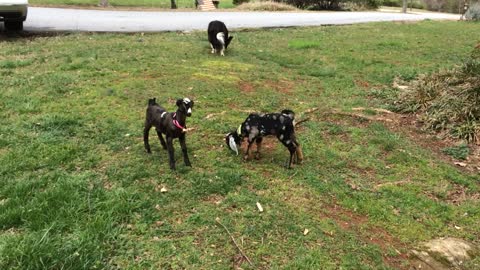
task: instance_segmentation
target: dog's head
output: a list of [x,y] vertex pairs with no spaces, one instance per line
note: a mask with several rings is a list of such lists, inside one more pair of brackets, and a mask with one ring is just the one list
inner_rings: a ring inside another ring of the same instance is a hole
[[152,98],[148,100],[148,105],[150,106],[158,104],[156,102],[156,98]]
[[184,112],[187,116],[191,116],[194,104],[193,100],[191,100],[188,98],[184,98],[182,99],[178,99],[176,102],[176,104],[182,112]]
[[[232,132],[228,133],[225,138],[227,146],[238,155],[238,149],[241,145],[242,140],[237,130]],[[239,128],[240,130],[240,127]]]

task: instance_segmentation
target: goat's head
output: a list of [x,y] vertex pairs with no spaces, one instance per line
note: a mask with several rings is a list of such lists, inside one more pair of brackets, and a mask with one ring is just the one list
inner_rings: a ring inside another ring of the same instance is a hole
[[[238,155],[238,149],[241,145],[242,139],[239,132],[238,131],[234,131],[227,134],[225,138],[227,146]],[[240,125],[239,130],[241,127]]]
[[178,105],[179,110],[186,114],[187,116],[191,116],[194,104],[193,100],[191,100],[188,98],[184,98],[182,99],[178,99],[176,103],[177,107]]
[[156,102],[156,98],[152,98],[148,100],[148,105],[151,106],[157,104]]

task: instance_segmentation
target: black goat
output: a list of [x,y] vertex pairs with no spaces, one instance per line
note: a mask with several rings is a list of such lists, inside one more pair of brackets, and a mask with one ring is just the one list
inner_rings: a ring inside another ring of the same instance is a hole
[[[188,156],[185,140],[186,124],[186,117],[192,116],[191,115],[194,102],[187,98],[177,100],[175,104],[179,107],[175,113],[169,113],[161,106],[156,102],[156,98],[148,100],[148,107],[146,111],[146,118],[144,130],[144,145],[147,153],[151,153],[149,142],[149,132],[152,126],[154,126],[163,149],[168,149],[170,169],[175,170],[174,150],[172,142],[174,138],[179,138],[179,140],[183,154],[184,161],[186,166],[191,166]],[[165,134],[167,142],[166,142],[161,134]]]
[[233,38],[233,36],[229,36],[228,30],[223,22],[217,20],[209,22],[207,33],[208,31],[208,40],[209,40],[212,51],[211,52],[212,54],[218,52],[223,56],[224,56],[224,52],[227,48]]
[[256,158],[259,159],[262,140],[264,136],[273,135],[277,137],[281,141],[283,145],[287,147],[290,153],[290,157],[287,168],[291,168],[294,157],[296,163],[301,163],[303,159],[303,154],[299,143],[296,138],[294,127],[294,119],[295,115],[293,111],[289,110],[284,110],[280,113],[258,114],[250,114],[244,122],[240,125],[236,131],[228,133],[225,139],[229,148],[238,154],[237,145],[240,146],[244,138],[247,138],[248,146],[244,158],[246,160],[250,159],[250,149],[253,142],[255,141],[257,145],[257,149]]

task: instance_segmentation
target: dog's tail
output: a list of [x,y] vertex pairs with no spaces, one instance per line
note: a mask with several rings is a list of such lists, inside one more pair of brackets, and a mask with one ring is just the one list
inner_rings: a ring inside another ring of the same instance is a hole
[[156,103],[156,98],[152,98],[148,100],[148,105],[150,106],[152,106],[158,103]]
[[281,111],[281,114],[283,114],[289,117],[293,120],[295,120],[295,114],[292,110],[286,109],[285,109]]

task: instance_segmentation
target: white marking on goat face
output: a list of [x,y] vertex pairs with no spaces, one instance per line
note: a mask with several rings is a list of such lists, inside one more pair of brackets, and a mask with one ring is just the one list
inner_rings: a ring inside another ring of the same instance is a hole
[[188,108],[187,113],[187,114],[191,114],[192,113],[192,109],[190,108]]
[[233,136],[231,135],[229,135],[229,146],[231,150],[235,151],[238,156],[238,150]]
[[218,32],[220,33],[217,33],[216,37],[219,42],[223,45],[225,44],[225,34],[222,32]]
[[188,104],[192,101],[188,98],[184,98],[183,101],[185,104]]

